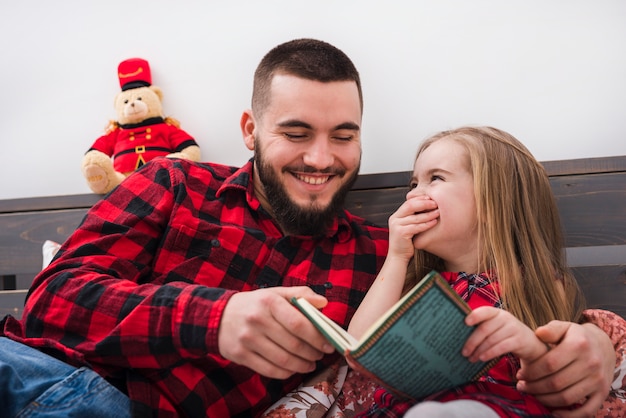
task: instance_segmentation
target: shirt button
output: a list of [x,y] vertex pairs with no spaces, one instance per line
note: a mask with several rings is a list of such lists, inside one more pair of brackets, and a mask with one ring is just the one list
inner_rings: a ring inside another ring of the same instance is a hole
[[217,239],[212,239],[210,243],[212,247],[219,247],[220,245],[220,241]]
[[331,282],[327,282],[323,284],[324,288],[329,289],[330,289],[334,286],[333,285]]

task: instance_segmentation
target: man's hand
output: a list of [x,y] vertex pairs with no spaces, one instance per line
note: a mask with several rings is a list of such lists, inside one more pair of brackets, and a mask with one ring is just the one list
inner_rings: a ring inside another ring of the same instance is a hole
[[540,339],[553,347],[549,352],[532,363],[524,366],[518,373],[518,389],[536,396],[539,401],[550,408],[559,408],[578,403],[582,403],[581,407],[574,410],[554,410],[555,416],[574,418],[593,416],[609,393],[616,361],[615,352],[610,339],[601,329],[592,324],[581,325],[562,321],[552,321],[546,325],[538,328],[535,332]]
[[271,378],[284,379],[296,373],[306,373],[314,370],[316,361],[322,358],[325,353],[332,353],[334,349],[305,316],[300,313],[289,301],[293,297],[304,297],[315,306],[321,309],[327,302],[323,296],[315,294],[309,287],[278,287],[238,293],[230,298],[223,312],[218,334],[218,344],[220,353],[224,358],[245,366],[263,375]]

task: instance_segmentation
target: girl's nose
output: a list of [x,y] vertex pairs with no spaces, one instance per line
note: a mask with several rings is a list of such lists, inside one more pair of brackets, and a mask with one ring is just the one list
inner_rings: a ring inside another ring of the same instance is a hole
[[418,186],[409,191],[407,194],[406,199],[411,198],[423,195],[425,195],[425,194],[422,189]]

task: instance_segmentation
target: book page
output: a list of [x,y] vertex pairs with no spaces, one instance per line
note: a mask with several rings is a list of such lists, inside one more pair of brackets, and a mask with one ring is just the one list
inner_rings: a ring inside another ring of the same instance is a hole
[[343,355],[347,349],[351,349],[357,345],[358,341],[345,330],[339,326],[336,322],[327,317],[304,298],[299,298],[291,302],[301,310],[318,329],[335,347]]

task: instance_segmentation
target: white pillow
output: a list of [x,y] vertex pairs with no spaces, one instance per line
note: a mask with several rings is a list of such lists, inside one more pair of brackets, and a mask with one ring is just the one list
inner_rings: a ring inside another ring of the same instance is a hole
[[42,269],[47,267],[50,263],[58,251],[61,245],[58,243],[50,240],[46,240],[43,244],[42,248],[43,260]]

